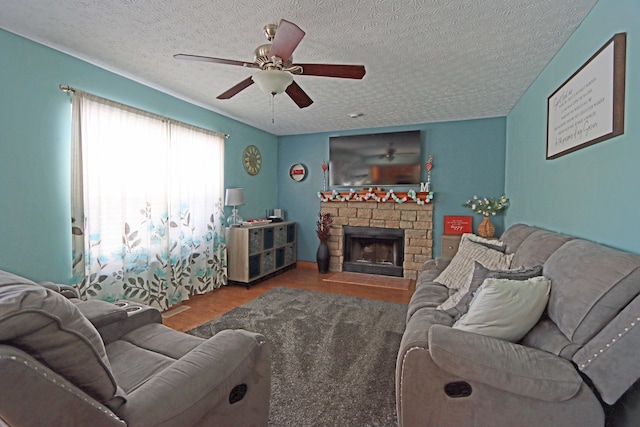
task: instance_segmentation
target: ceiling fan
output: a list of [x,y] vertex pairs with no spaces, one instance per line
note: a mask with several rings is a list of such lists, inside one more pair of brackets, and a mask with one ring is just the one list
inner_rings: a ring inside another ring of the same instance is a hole
[[173,58],[240,66],[259,69],[260,71],[242,81],[219,95],[216,99],[228,99],[255,83],[265,92],[273,96],[285,92],[301,108],[307,107],[314,102],[293,79],[292,74],[339,78],[362,79],[366,73],[364,65],[320,64],[293,64],[292,54],[305,35],[305,32],[296,25],[286,20],[282,19],[279,24],[267,24],[264,28],[264,34],[270,43],[259,46],[254,52],[254,62],[248,62],[204,56],[185,54],[175,54]]

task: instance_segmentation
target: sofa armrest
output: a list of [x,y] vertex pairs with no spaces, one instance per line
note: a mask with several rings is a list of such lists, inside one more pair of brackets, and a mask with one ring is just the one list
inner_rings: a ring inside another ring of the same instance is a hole
[[120,338],[130,332],[150,323],[162,323],[162,317],[160,312],[156,308],[135,302],[127,301],[119,301],[115,303],[111,303],[101,300],[94,300],[80,301],[75,302],[76,306],[79,310],[94,326],[97,329],[106,345]]
[[452,259],[453,258],[439,256],[425,261],[421,269],[421,273],[422,272],[430,270],[439,272],[438,274],[448,266]]
[[12,426],[27,425],[49,426],[64,425],[107,427],[126,427],[125,422],[121,420],[108,408],[92,398],[65,378],[53,371],[30,355],[10,345],[0,344],[0,376],[2,383],[0,390],[0,425],[5,425],[3,421]]
[[69,285],[59,284],[53,282],[47,281],[43,281],[38,283],[40,285],[61,294],[65,297],[69,299],[80,299],[80,295],[78,289],[74,287]]
[[78,301],[75,305],[83,315],[98,329],[109,324],[126,319],[127,317],[127,313],[124,309],[106,301],[94,299],[96,300]]
[[604,328],[572,357],[579,369],[589,377],[605,402],[609,404],[614,404],[634,383],[640,376],[640,359],[637,352],[640,347],[640,305],[640,296],[638,296],[630,303]]
[[[192,425],[207,418],[209,412],[214,411],[218,424],[233,421],[233,425],[266,425],[269,411],[271,376],[271,360],[269,346],[263,335],[241,330],[223,330],[207,340],[136,389],[127,394],[127,402],[115,411],[130,425],[151,425],[155,426],[176,425]],[[230,400],[230,393],[237,385],[246,384],[246,394],[243,399],[235,403]],[[166,405],[159,407],[157,402],[166,402]],[[212,421],[206,425],[217,424]]]
[[508,392],[545,401],[562,401],[569,400],[579,392],[583,382],[575,367],[568,361],[546,352],[490,337],[472,333],[440,325],[433,325],[429,330],[429,349],[432,360],[441,369],[449,373],[471,381],[477,381]]
[[97,328],[104,341],[105,345],[115,341],[127,334],[145,325],[155,323],[162,324],[162,316],[159,310],[153,307],[135,302],[121,300],[113,304],[126,314],[124,318],[104,325]]
[[439,256],[435,258],[435,266],[441,271],[442,271],[449,265],[452,260],[452,258],[448,257]]

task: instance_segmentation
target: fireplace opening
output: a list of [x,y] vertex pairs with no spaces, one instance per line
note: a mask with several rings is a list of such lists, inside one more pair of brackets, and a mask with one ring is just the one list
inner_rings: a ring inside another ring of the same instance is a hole
[[344,226],[343,230],[344,234],[344,259],[341,270],[345,271],[403,277],[404,239],[404,229]]

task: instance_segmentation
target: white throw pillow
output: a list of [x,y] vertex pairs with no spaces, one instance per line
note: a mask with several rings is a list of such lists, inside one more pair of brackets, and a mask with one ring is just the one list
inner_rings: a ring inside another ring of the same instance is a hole
[[516,342],[523,338],[532,327],[538,322],[547,304],[550,290],[550,281],[541,275],[524,281],[520,281],[505,279],[486,279],[470,303],[468,312],[459,319],[453,326],[454,328],[501,339]]
[[433,281],[447,286],[450,289],[463,289],[469,286],[473,271],[475,261],[479,262],[487,268],[494,270],[501,270],[508,269],[514,254],[507,255],[499,251],[492,249],[468,239],[461,240],[458,251],[444,271]]

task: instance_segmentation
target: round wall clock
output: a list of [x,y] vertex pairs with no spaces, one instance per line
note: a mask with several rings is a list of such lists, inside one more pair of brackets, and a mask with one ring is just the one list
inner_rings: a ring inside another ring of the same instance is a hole
[[261,168],[261,154],[258,148],[254,144],[246,147],[243,153],[243,164],[245,171],[251,175],[257,175]]

